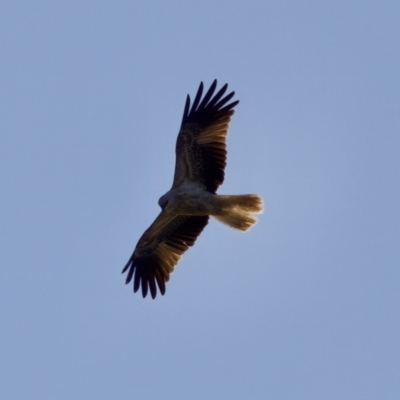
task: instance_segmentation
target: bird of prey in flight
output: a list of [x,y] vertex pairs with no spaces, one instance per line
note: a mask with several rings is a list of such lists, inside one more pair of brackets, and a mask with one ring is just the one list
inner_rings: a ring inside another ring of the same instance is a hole
[[226,164],[226,140],[230,119],[239,100],[228,103],[234,95],[234,91],[226,95],[227,83],[215,94],[217,83],[215,79],[203,98],[203,83],[201,82],[192,105],[189,94],[187,97],[181,125],[176,144],[176,161],[174,178],[172,188],[159,199],[158,203],[162,210],[150,227],[141,236],[133,253],[122,272],[127,272],[126,285],[133,279],[133,289],[135,293],[141,288],[143,298],[147,296],[149,289],[153,300],[156,296],[158,287],[159,292],[164,296],[167,281],[184,252],[193,245],[211,216],[233,228],[243,231],[247,230],[257,222],[255,214],[263,212],[263,200],[258,194],[234,195],[219,195],[215,193],[224,180],[224,171]]

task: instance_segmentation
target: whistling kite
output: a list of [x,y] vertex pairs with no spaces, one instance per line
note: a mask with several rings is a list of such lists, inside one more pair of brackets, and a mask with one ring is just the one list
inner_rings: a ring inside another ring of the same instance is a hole
[[223,182],[226,163],[226,139],[230,118],[235,113],[233,109],[240,101],[228,103],[234,95],[234,91],[224,97],[227,87],[227,83],[214,95],[217,84],[215,79],[208,91],[202,99],[203,83],[201,83],[193,103],[190,108],[190,95],[187,96],[182,122],[176,145],[176,161],[174,179],[171,189],[158,200],[162,210],[151,226],[142,235],[131,257],[122,272],[128,271],[126,281],[127,285],[134,277],[133,289],[136,293],[141,285],[143,298],[147,295],[149,289],[153,299],[157,293],[156,282],[162,295],[165,295],[165,285],[182,255],[196,240],[208,222],[210,215],[222,222],[241,231],[246,231],[257,222],[255,215],[263,211],[263,201],[257,194],[239,195],[217,195],[216,190]]

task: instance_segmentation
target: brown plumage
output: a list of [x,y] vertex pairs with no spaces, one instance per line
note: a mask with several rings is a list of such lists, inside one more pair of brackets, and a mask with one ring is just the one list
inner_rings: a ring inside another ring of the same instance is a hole
[[202,99],[203,83],[201,83],[191,108],[189,94],[187,97],[181,126],[176,145],[176,164],[173,184],[171,189],[158,200],[162,210],[154,222],[142,235],[131,257],[122,272],[127,272],[126,284],[133,280],[134,293],[141,287],[143,297],[146,297],[149,289],[153,299],[157,296],[157,286],[163,296],[165,292],[165,285],[182,255],[196,240],[208,222],[210,215],[233,228],[245,231],[256,223],[255,214],[262,212],[263,204],[261,197],[255,194],[247,195],[217,195],[216,191],[223,182],[226,163],[226,138],[230,119],[234,112],[234,108],[240,101],[228,103],[234,95],[234,91],[225,96],[227,83],[214,95],[217,84],[215,79],[211,86]]

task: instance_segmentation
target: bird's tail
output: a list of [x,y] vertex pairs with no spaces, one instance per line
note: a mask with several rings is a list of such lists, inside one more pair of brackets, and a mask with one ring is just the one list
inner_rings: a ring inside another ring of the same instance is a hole
[[252,227],[257,221],[256,214],[263,212],[263,200],[258,194],[247,194],[245,195],[216,195],[220,201],[221,208],[219,213],[213,216],[221,222],[228,225],[233,228],[243,231],[246,231]]

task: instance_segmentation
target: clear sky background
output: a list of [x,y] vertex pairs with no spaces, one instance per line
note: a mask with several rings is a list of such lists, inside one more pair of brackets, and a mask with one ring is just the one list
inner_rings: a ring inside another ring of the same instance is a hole
[[[158,1],[2,1],[0,7],[0,233],[1,239],[0,300],[0,399],[342,399],[400,399],[400,5],[399,1]],[[174,148],[187,93],[194,95],[201,80],[208,87],[215,77],[221,85],[227,82],[240,101],[230,125],[226,179],[218,193],[260,193],[267,208],[254,229],[244,235],[212,220],[192,248],[186,253],[172,275],[165,296],[144,299],[125,284],[121,272],[139,238],[159,212],[158,198],[171,187],[175,159]]]

